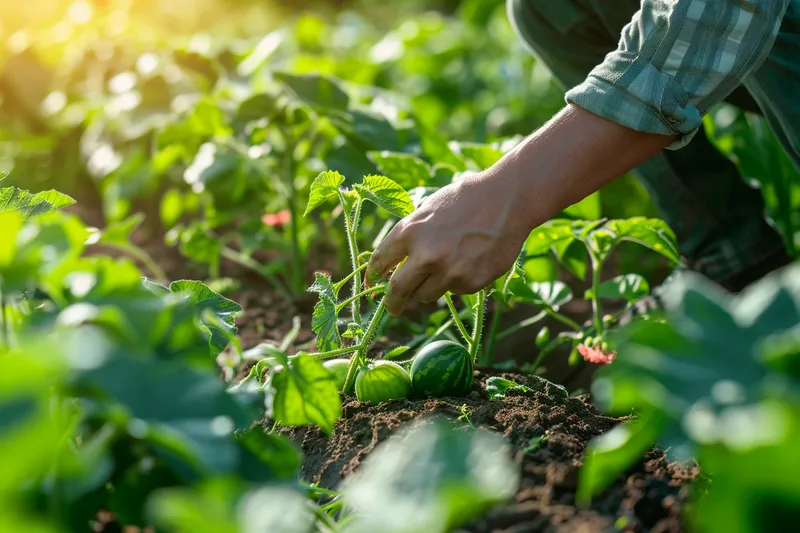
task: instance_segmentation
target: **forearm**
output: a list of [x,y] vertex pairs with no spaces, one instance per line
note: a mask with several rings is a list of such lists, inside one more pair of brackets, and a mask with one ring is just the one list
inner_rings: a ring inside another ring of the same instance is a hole
[[505,190],[513,204],[512,211],[528,232],[567,207],[581,200],[648,159],[670,144],[676,137],[635,131],[595,115],[573,104],[569,104],[548,123],[521,143],[484,174],[484,178],[497,182],[499,190]]

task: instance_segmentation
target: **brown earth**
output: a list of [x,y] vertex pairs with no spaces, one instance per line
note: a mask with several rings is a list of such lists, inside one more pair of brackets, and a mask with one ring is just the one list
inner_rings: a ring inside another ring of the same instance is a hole
[[[483,383],[491,373],[477,373],[471,394],[463,398],[397,400],[374,406],[349,398],[344,399],[343,414],[330,437],[316,427],[284,428],[282,432],[300,445],[304,454],[302,474],[307,482],[319,483],[322,487],[335,489],[343,479],[355,472],[367,455],[402,425],[429,414],[444,415],[503,435],[512,446],[514,459],[522,474],[521,484],[514,500],[497,508],[486,517],[463,527],[462,532],[481,533],[517,533],[540,532],[596,533],[610,531],[667,533],[683,531],[679,515],[688,498],[689,482],[699,474],[696,466],[670,463],[660,451],[652,451],[583,508],[576,505],[575,497],[580,467],[585,449],[590,440],[613,428],[621,420],[602,416],[592,407],[587,396],[565,397],[549,382],[536,376],[512,374],[498,374],[529,386],[530,393],[509,392],[504,400],[489,401]],[[544,436],[544,440],[534,451],[526,451],[532,439]]]

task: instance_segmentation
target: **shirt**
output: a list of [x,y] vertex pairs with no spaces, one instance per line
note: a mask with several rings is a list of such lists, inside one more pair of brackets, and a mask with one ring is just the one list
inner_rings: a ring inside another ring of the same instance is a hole
[[617,49],[608,54],[602,63],[593,69],[585,81],[567,92],[566,100],[598,115],[638,131],[679,136],[668,148],[677,149],[687,144],[702,125],[702,116],[727,96],[766,59],[780,29],[781,22],[791,0],[643,0],[640,9],[623,29]]

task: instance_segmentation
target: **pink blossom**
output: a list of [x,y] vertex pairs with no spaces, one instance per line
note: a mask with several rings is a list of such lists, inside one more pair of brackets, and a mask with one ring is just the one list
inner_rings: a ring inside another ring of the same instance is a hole
[[578,351],[586,361],[596,364],[610,364],[616,357],[616,352],[604,353],[601,348],[597,346],[590,347],[583,344],[578,345]]
[[285,209],[280,211],[277,213],[268,213],[262,216],[262,222],[266,225],[272,227],[282,226],[288,224],[291,220],[291,216],[290,211]]

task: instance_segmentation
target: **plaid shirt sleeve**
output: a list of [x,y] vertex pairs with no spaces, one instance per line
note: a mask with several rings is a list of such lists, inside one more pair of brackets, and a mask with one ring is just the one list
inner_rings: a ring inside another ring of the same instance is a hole
[[607,55],[603,63],[595,67],[584,82],[567,92],[566,100],[598,115],[638,131],[679,136],[668,148],[677,149],[688,143],[702,124],[702,116],[723,99],[765,60],[779,31],[781,21],[791,0],[643,0],[640,9],[623,30],[617,49]]

